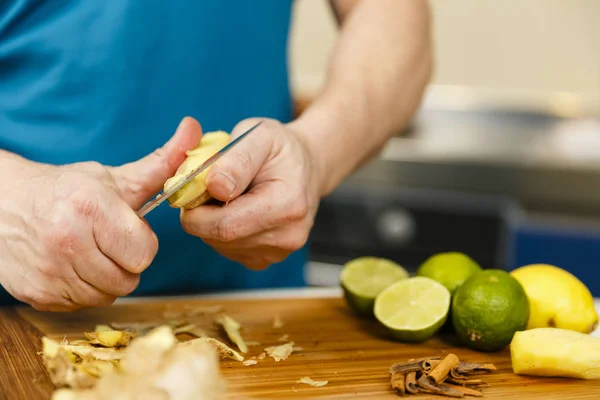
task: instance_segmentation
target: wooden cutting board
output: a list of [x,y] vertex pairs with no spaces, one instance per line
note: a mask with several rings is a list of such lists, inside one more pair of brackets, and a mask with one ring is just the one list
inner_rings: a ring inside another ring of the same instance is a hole
[[[394,399],[400,397],[390,389],[388,369],[392,363],[409,359],[430,356],[442,356],[452,351],[462,360],[494,363],[499,370],[484,377],[490,386],[482,390],[486,399],[600,399],[600,381],[523,377],[512,374],[509,350],[490,354],[476,352],[459,346],[452,336],[439,336],[421,344],[402,344],[389,339],[385,331],[374,321],[369,321],[356,317],[349,312],[342,299],[324,299],[248,300],[179,300],[121,305],[105,308],[83,310],[73,313],[41,313],[28,308],[0,309],[0,387],[3,399],[49,399],[53,388],[36,352],[40,350],[40,337],[45,334],[53,338],[83,338],[82,332],[93,330],[95,324],[113,322],[139,322],[157,320],[167,310],[180,310],[187,306],[202,307],[218,304],[243,325],[245,339],[259,341],[261,346],[251,347],[248,356],[260,355],[264,347],[281,344],[279,339],[284,335],[304,349],[277,363],[270,357],[253,366],[246,366],[228,359],[221,362],[222,372],[228,382],[229,398],[306,399],[328,398],[343,399],[367,398],[372,399]],[[328,385],[317,388],[295,382],[303,376],[329,381]],[[272,321],[278,314],[283,321],[283,327],[274,330]],[[426,399],[443,399],[439,396],[420,395],[404,397]],[[211,318],[207,317],[203,326],[211,330]]]

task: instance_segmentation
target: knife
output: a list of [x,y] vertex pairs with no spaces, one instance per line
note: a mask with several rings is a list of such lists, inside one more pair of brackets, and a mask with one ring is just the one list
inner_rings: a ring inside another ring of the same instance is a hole
[[158,195],[154,199],[149,201],[141,208],[137,211],[137,215],[142,218],[159,205],[205,170],[235,146],[244,138],[258,127],[264,121],[261,121],[256,124],[213,155],[200,166],[186,176],[187,177],[169,190]]

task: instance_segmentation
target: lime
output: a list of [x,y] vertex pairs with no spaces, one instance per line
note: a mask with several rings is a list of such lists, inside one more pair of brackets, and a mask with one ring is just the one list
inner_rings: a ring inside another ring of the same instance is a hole
[[[435,280],[445,286],[451,292],[452,298],[460,286],[465,281],[473,274],[483,269],[471,258],[464,253],[456,252],[443,252],[431,256],[423,262],[416,272],[416,276],[424,276]],[[453,332],[451,309],[450,310],[447,321],[442,328],[443,332]]]
[[421,342],[433,336],[446,321],[450,305],[451,296],[449,291],[441,284],[427,277],[413,277],[408,279],[399,281],[383,290],[376,298],[374,309],[374,313],[377,320],[390,330],[393,336],[402,341],[413,342]]
[[525,291],[519,282],[505,271],[490,269],[475,273],[460,286],[455,295],[452,306],[452,322],[458,336],[468,347],[482,351],[495,351],[503,348],[510,343],[515,332],[525,330],[529,317],[529,303]]
[[417,276],[424,276],[435,280],[443,285],[454,295],[459,286],[473,274],[482,270],[482,269],[475,261],[465,254],[458,252],[447,252],[436,254],[430,257],[421,264],[416,273]]
[[340,279],[345,298],[350,307],[359,314],[369,316],[373,316],[373,307],[376,296],[387,287],[397,281],[408,278],[409,274],[405,269],[393,261],[382,258],[372,257],[361,257],[347,262],[341,273]]

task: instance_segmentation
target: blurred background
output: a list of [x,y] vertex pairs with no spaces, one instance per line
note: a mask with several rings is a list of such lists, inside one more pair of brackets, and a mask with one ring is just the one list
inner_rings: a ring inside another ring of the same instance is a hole
[[[512,269],[530,263],[549,263],[568,270],[583,280],[597,298],[600,294],[600,23],[600,2],[593,0],[505,0],[431,0],[435,49],[436,71],[419,112],[405,132],[399,132],[376,159],[345,181],[342,186],[322,202],[311,240],[311,262],[306,276],[311,285],[336,285],[342,263],[357,256],[373,255],[391,258],[413,271],[431,254],[446,251],[464,251],[486,268]],[[296,0],[290,50],[291,79],[299,112],[311,102],[323,83],[326,66],[338,32],[327,0]]]

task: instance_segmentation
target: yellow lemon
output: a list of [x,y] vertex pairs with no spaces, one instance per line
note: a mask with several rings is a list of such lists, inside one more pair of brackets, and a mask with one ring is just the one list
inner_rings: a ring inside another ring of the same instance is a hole
[[598,323],[598,315],[595,309],[592,295],[587,287],[576,277],[570,273],[556,266],[544,264],[532,264],[518,268],[511,272],[512,276],[519,281],[525,290],[530,304],[530,316],[527,329],[553,327],[575,331],[588,334],[594,330]]

